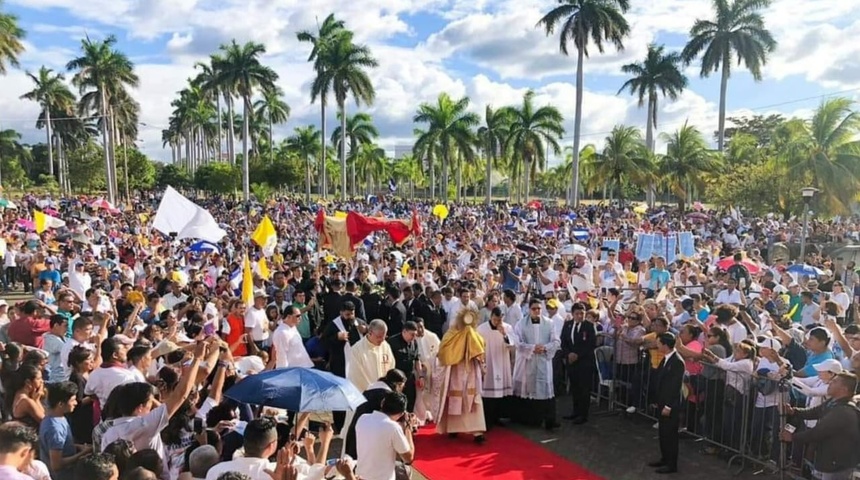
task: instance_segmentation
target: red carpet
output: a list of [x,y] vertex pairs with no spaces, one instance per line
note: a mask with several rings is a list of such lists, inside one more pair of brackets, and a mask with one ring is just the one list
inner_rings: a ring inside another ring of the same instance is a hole
[[485,479],[506,480],[603,480],[602,478],[511,431],[503,428],[495,428],[487,434],[487,441],[482,445],[473,444],[469,435],[461,435],[456,439],[450,439],[445,435],[435,434],[435,426],[430,425],[421,429],[416,437],[416,458],[413,466],[430,480],[481,480]]

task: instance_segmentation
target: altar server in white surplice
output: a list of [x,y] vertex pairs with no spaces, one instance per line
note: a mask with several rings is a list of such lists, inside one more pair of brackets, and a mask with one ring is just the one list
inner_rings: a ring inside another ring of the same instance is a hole
[[557,428],[552,361],[555,354],[560,348],[560,339],[551,320],[541,315],[542,307],[541,301],[533,298],[529,303],[529,314],[515,325],[515,334],[517,341],[515,362],[513,376],[513,393],[516,398],[513,419],[531,425],[543,424],[548,431]]
[[486,371],[483,382],[484,413],[488,429],[499,423],[501,418],[509,418],[509,409],[513,388],[511,353],[516,347],[514,328],[503,321],[503,316],[500,308],[496,307],[491,310],[489,321],[481,324],[477,329],[478,333],[484,338],[485,344]]
[[430,411],[432,403],[432,381],[434,380],[432,374],[436,368],[436,358],[439,348],[440,340],[436,334],[426,329],[423,318],[415,316],[414,320],[418,326],[418,329],[416,337],[418,345],[419,355],[419,360],[422,366],[422,370],[421,375],[416,383],[417,393],[415,408],[415,413],[420,425],[424,425],[427,421],[433,421],[432,415]]

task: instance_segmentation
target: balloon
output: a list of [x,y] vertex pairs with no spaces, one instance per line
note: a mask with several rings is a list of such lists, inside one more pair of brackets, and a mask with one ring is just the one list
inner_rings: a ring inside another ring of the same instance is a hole
[[432,213],[433,215],[438,217],[440,220],[444,221],[447,217],[449,213],[447,206],[443,204],[438,204],[433,208]]
[[347,218],[347,213],[342,211],[337,211],[334,213],[334,217],[337,218],[343,219]]

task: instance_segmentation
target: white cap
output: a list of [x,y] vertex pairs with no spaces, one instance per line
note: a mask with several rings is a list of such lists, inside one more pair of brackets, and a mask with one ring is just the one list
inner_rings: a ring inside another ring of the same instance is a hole
[[263,297],[267,297],[267,295],[265,291],[261,289],[258,289],[254,291],[254,298]]
[[829,372],[834,374],[838,374],[843,372],[843,368],[839,361],[834,359],[827,359],[822,362],[817,364],[813,366],[816,371],[821,372]]
[[767,348],[779,351],[782,347],[781,341],[771,337],[767,337],[769,338],[765,338],[760,342],[756,345],[760,348]]

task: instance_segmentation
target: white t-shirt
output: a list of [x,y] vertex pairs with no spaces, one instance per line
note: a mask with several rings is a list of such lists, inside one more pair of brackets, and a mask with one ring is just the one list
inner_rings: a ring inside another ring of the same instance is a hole
[[739,343],[748,337],[748,332],[746,328],[739,320],[734,323],[723,326],[728,334],[730,340],[733,345]]
[[301,367],[312,368],[314,365],[309,356],[303,344],[301,336],[296,328],[282,323],[278,327],[272,334],[272,344],[276,353],[276,368],[297,367]]
[[100,367],[93,370],[90,375],[85,388],[85,394],[90,395],[95,394],[98,398],[101,405],[105,405],[109,395],[117,386],[128,383],[133,383],[139,381],[137,377],[133,371],[127,368],[113,367]]
[[167,309],[172,310],[175,306],[188,300],[188,296],[180,293],[179,297],[172,293],[167,293],[162,299],[162,305]]
[[69,338],[63,345],[60,351],[59,362],[59,367],[58,374],[56,378],[53,370],[51,371],[50,382],[66,381],[69,379],[71,372],[71,367],[68,366],[68,358],[71,351],[76,346],[81,345],[89,349],[94,352],[95,350],[95,345],[88,342],[83,343],[79,342],[73,338]]
[[546,293],[555,291],[555,284],[558,279],[558,272],[551,268],[549,268],[545,271],[541,272],[543,276],[550,280],[550,284],[544,284],[542,280],[538,276],[538,282],[540,283],[541,293],[546,294]]
[[268,319],[265,312],[265,309],[258,309],[254,307],[250,307],[246,309],[245,320],[245,327],[251,329],[250,335],[252,340],[257,342],[266,340],[269,336]]
[[206,476],[206,480],[217,480],[223,473],[230,472],[236,472],[244,474],[251,478],[251,480],[270,480],[273,478],[267,471],[274,471],[275,464],[271,463],[265,459],[250,457],[240,457],[230,461],[219,463],[210,468]]
[[740,291],[736,289],[731,291],[727,289],[722,290],[718,293],[714,303],[717,305],[724,304],[734,304],[738,305],[741,304],[741,300]]
[[[160,432],[168,425],[169,421],[167,406],[163,404],[152,410],[148,414],[138,417],[125,417],[114,420],[114,424],[102,436],[101,446],[103,450],[113,442],[119,439],[129,440],[134,446],[136,451],[152,449],[159,453],[162,459],[168,458],[161,437]],[[169,462],[165,461],[161,478],[169,478]]]
[[395,480],[395,464],[398,454],[404,454],[410,450],[410,446],[401,426],[385,414],[376,410],[375,412],[361,416],[356,424],[356,440],[358,459],[356,470],[357,476],[363,480]]

